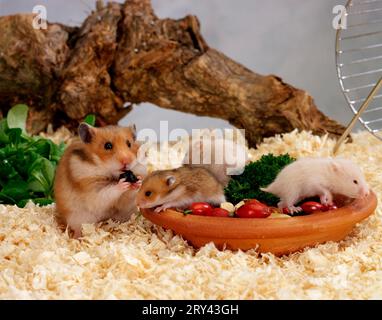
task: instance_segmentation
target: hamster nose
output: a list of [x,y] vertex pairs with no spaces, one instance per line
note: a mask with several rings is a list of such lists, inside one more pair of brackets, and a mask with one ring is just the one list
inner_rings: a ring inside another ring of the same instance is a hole
[[127,167],[130,163],[131,165],[132,159],[131,161],[130,157],[125,157],[127,158],[122,158],[120,161],[120,163],[123,165],[121,166]]
[[362,188],[360,194],[361,192],[361,196],[363,197],[367,197],[369,194],[370,193],[368,188]]

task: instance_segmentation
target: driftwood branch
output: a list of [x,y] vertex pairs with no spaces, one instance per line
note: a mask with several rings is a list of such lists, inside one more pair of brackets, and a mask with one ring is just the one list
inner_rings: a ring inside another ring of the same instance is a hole
[[263,138],[290,131],[295,128],[310,130],[317,134],[328,133],[333,136],[339,136],[344,130],[342,126],[319,111],[308,93],[284,83],[278,76],[265,76],[254,73],[216,50],[210,48],[201,35],[199,23],[195,16],[187,16],[181,20],[159,19],[154,13],[149,0],[127,0],[124,4],[109,3],[105,6],[98,2],[97,8],[84,22],[80,28],[70,28],[63,25],[50,23],[47,30],[37,30],[32,27],[32,15],[23,14],[0,17],[0,107],[3,115],[14,103],[23,102],[31,106],[28,127],[31,132],[35,133],[45,129],[49,122],[56,126],[64,124],[73,128],[89,113],[96,113],[100,124],[114,124],[131,110],[126,105],[150,102],[162,107],[200,115],[222,118],[237,127],[246,129],[246,137],[252,147]]

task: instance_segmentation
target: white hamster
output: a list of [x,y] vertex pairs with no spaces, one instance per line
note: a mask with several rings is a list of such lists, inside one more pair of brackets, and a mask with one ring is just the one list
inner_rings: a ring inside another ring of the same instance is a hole
[[369,195],[369,188],[361,170],[355,163],[350,160],[342,158],[302,158],[286,166],[269,186],[261,189],[266,192],[272,193],[280,198],[278,205],[279,208],[288,208],[291,213],[301,211],[300,207],[293,206],[300,201],[308,197],[319,196],[322,204],[331,204],[333,201],[333,194],[338,194],[346,196],[350,198],[360,198]]

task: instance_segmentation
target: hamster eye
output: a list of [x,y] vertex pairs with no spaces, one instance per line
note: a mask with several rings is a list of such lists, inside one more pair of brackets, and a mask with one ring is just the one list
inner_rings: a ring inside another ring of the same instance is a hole
[[145,194],[145,196],[149,197],[152,193],[151,191],[146,191]]
[[104,146],[104,149],[106,150],[110,150],[114,147],[113,146],[111,142],[106,142]]
[[129,149],[130,147],[131,149],[131,143],[128,139],[126,142],[126,143]]
[[358,181],[357,180],[353,180],[354,185],[355,184],[358,184]]

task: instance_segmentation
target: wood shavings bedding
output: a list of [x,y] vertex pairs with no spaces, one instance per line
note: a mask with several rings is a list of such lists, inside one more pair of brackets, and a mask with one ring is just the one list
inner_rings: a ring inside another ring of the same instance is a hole
[[[153,225],[137,213],[128,223],[107,222],[97,226],[87,224],[84,228],[84,237],[82,241],[74,240],[58,229],[53,217],[54,205],[41,208],[29,203],[24,210],[13,206],[0,205],[0,298],[15,299],[369,299],[382,299],[382,223],[381,219],[382,193],[382,143],[367,132],[353,135],[353,143],[344,145],[339,154],[352,159],[361,166],[371,187],[378,195],[379,205],[375,214],[357,226],[349,237],[339,243],[329,242],[280,259],[270,254],[259,256],[254,250],[243,252],[219,251],[211,243],[197,251],[192,248],[180,237]],[[277,154],[288,152],[294,157],[311,156],[329,156],[335,142],[325,137],[318,137],[306,132],[299,133],[295,131],[280,137],[269,138],[256,150],[250,149],[251,160],[256,160],[262,155],[270,152]]]

